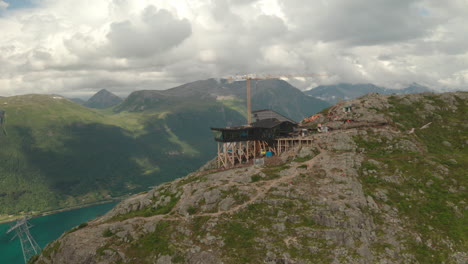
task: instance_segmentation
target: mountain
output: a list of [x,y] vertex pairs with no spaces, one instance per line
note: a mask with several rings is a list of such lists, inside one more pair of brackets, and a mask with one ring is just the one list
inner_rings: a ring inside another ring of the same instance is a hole
[[347,100],[359,97],[364,95],[368,93],[391,94],[404,94],[417,93],[428,92],[432,91],[428,88],[415,83],[411,84],[409,87],[402,89],[392,89],[381,87],[371,84],[354,84],[340,83],[342,84],[330,85],[322,85],[307,91],[305,91],[306,94],[314,97],[319,98],[332,104],[336,103],[340,100]]
[[[29,263],[67,263],[71,264],[116,263],[395,263],[466,263],[468,230],[466,197],[468,161],[468,137],[466,130],[468,111],[468,92],[438,94],[383,95],[371,94],[325,109],[321,123],[334,129],[328,134],[312,134],[313,144],[293,147],[281,155],[268,159],[278,164],[263,167],[247,166],[226,170],[199,170],[185,177],[159,186],[125,200],[104,216],[83,224],[65,233],[56,241],[50,243],[39,256],[34,257]],[[344,105],[352,105],[352,112],[342,112]],[[308,125],[315,130],[317,124],[312,122]]]
[[89,99],[88,99],[84,105],[88,107],[93,108],[101,109],[106,108],[117,105],[118,104],[123,101],[121,98],[106,90],[107,89],[102,89],[94,95]]
[[215,145],[209,127],[222,127],[227,125],[226,120],[242,124],[244,115],[217,102],[194,102],[189,105],[180,105],[168,106],[159,112],[115,113],[111,111],[91,109],[74,103],[60,96],[38,95],[24,95],[4,98],[0,99],[1,108],[6,111],[6,121],[4,125],[7,135],[0,133],[0,216],[22,212],[43,211],[85,204],[147,189],[148,187],[183,176],[213,158],[216,152]]
[[[151,90],[132,92],[124,102],[117,106],[114,110],[118,112],[124,111],[137,112],[151,109],[154,110],[162,109],[168,106],[176,104],[189,104],[194,101],[215,101],[224,103],[227,106],[237,109],[238,111],[245,112],[246,86],[245,81],[236,82],[230,83],[226,80],[208,79],[189,83],[171,89],[160,91]],[[252,110],[265,109],[271,109],[297,121],[301,120],[305,117],[317,112],[330,105],[321,100],[311,97],[305,97],[301,91],[282,80],[273,79],[252,82]]]
[[386,94],[407,94],[418,93],[431,92],[432,90],[424,86],[420,85],[416,83],[412,83],[411,85],[405,88],[400,90],[396,89],[387,89],[390,91]]
[[[137,91],[112,109],[92,109],[74,103],[59,95],[29,95],[0,98],[0,104],[7,114],[5,127],[7,135],[0,134],[0,174],[3,180],[0,186],[0,216],[22,212],[43,211],[85,204],[143,190],[151,186],[183,176],[213,158],[216,153],[216,143],[209,128],[240,125],[245,124],[245,82],[230,84],[223,80],[210,79],[187,84],[165,91]],[[321,110],[328,104],[310,97],[306,97],[297,89],[282,81],[261,82],[252,89],[254,109],[271,107],[297,120]],[[101,91],[87,102],[90,103],[106,97],[107,91]]]
[[88,101],[81,98],[68,98],[69,100],[75,103],[82,105],[86,104],[86,101]]

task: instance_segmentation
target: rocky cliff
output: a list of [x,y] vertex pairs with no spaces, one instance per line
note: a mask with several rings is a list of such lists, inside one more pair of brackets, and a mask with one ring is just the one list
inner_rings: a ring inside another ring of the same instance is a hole
[[[278,157],[283,164],[267,167],[245,167],[222,171],[200,171],[132,197],[118,205],[106,215],[69,231],[47,246],[31,263],[292,263],[467,263],[467,243],[466,196],[468,161],[467,107],[468,93],[428,94],[390,96],[371,94],[333,107],[323,112],[324,116],[318,121],[334,129],[330,133],[313,135],[314,145],[291,149]],[[342,106],[352,106],[352,112],[343,112]]]

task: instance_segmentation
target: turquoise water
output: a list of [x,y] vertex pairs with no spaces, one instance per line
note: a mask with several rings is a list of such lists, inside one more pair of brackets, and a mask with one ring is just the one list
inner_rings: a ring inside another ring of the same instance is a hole
[[[118,202],[111,202],[113,203],[102,204],[73,210],[36,218],[29,220],[29,221],[33,226],[30,230],[31,234],[36,240],[41,248],[43,248],[50,242],[56,239],[64,232],[79,224],[102,215],[109,211]],[[20,264],[24,263],[20,243],[18,239],[10,241],[14,234],[6,234],[6,232],[13,223],[8,223],[4,224],[0,224],[0,264]]]

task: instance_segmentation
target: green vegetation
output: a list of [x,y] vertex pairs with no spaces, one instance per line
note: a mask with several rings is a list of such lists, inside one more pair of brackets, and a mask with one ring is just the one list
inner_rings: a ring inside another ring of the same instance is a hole
[[105,237],[110,237],[114,235],[114,233],[109,229],[111,228],[107,228],[102,232],[102,236]]
[[[397,208],[400,214],[408,220],[406,224],[423,236],[422,241],[431,240],[435,247],[429,247],[422,243],[416,243],[413,238],[409,238],[407,243],[408,253],[414,254],[420,263],[441,263],[447,260],[448,252],[453,251],[443,242],[448,238],[454,242],[453,248],[463,252],[468,246],[468,222],[465,210],[459,209],[466,200],[466,191],[460,189],[459,186],[467,186],[468,154],[464,145],[468,137],[465,126],[467,122],[468,107],[466,103],[458,98],[456,103],[457,111],[452,111],[437,95],[425,96],[424,100],[403,104],[397,96],[391,97],[389,101],[393,107],[384,113],[391,116],[402,131],[408,131],[412,128],[417,128],[412,136],[405,136],[390,140],[370,133],[365,137],[356,137],[355,141],[360,148],[364,148],[367,156],[376,160],[386,166],[378,166],[368,162],[363,162],[361,168],[361,180],[365,193],[379,199],[375,194],[377,189],[386,190],[388,199],[384,202]],[[421,148],[421,153],[412,153],[407,151],[389,150],[389,146],[393,146],[403,138],[427,148]],[[388,245],[375,245],[375,251],[383,251]],[[428,102],[435,108],[431,111],[423,111],[425,106]],[[432,122],[428,129],[418,129],[429,122]],[[394,179],[389,181],[384,176]]]
[[290,168],[290,166],[285,164],[281,164],[283,165],[278,165],[270,166],[262,170],[262,172],[267,176],[263,179],[266,180],[270,180],[275,179],[280,177],[279,173],[282,171]]
[[231,196],[235,201],[235,203],[236,205],[245,203],[246,202],[249,200],[249,196],[246,194],[242,193],[239,189],[239,188],[234,186],[225,191],[221,191],[221,197],[222,199],[226,197]]
[[297,157],[293,160],[296,162],[300,162],[299,163],[311,160],[313,158],[312,155],[307,155],[303,157]]
[[197,213],[198,212],[198,208],[193,206],[189,206],[187,209],[187,213],[191,215],[193,215]]
[[255,174],[251,176],[251,181],[253,182],[257,182],[261,180],[262,178],[259,174]]
[[126,250],[126,255],[131,258],[135,258],[139,260],[139,263],[154,263],[152,259],[153,256],[158,256],[167,255],[174,256],[171,260],[175,263],[183,263],[185,260],[183,253],[172,245],[171,240],[171,234],[174,230],[174,229],[169,222],[159,222],[156,227],[154,232],[148,234],[136,240],[132,243],[130,248]]
[[[289,251],[292,257],[295,258],[305,259],[314,263],[331,263],[332,259],[330,255],[330,250],[334,247],[329,245],[328,245],[326,240],[322,239],[316,239],[318,238],[312,239],[303,237],[299,241],[299,247],[289,247]],[[315,248],[318,250],[315,252],[311,252],[308,248]]]
[[222,235],[225,243],[224,248],[228,251],[232,250],[236,255],[235,259],[241,263],[252,263],[256,259],[261,259],[263,250],[258,250],[260,245],[253,240],[258,236],[258,232],[255,228],[255,224],[248,224],[237,222],[228,222],[230,221],[222,223],[220,227],[222,231]]
[[227,120],[241,123],[244,117],[236,111],[224,108],[221,102],[197,102],[189,104],[166,105],[160,108],[142,112],[115,112],[110,109],[97,110],[84,107],[63,99],[59,99],[46,95],[27,95],[1,98],[0,103],[7,114],[5,127],[9,136],[0,135],[0,207],[0,214],[18,214],[22,212],[39,212],[71,207],[142,191],[151,186],[183,176],[194,170],[213,157],[215,153],[215,143],[208,128],[225,126]]
[[[60,248],[61,244],[59,241],[55,241],[50,244],[47,245],[45,249],[41,252],[41,254],[43,257],[44,258],[50,258],[52,254],[58,250]],[[34,257],[30,259],[34,259]],[[33,261],[32,263],[34,263]]]
[[86,221],[85,223],[81,223],[80,225],[75,227],[71,229],[66,232],[68,235],[68,233],[72,233],[80,229],[88,226],[88,224]]
[[35,255],[30,258],[27,263],[28,264],[34,264],[38,259],[40,255],[38,254],[39,255]]

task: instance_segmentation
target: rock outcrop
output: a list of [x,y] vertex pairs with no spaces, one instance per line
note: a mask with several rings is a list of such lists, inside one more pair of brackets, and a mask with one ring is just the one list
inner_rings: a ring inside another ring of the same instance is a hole
[[[466,124],[468,93],[452,93],[440,95],[426,94],[398,96],[369,95],[346,103],[354,107],[350,113],[342,112],[342,105],[330,108],[319,121],[334,128],[330,133],[312,135],[315,139],[313,146],[292,149],[280,157],[285,164],[268,167],[245,167],[222,171],[198,171],[178,180],[161,185],[146,193],[142,193],[122,202],[106,215],[90,222],[85,227],[73,229],[48,246],[34,263],[227,263],[467,263],[466,236],[466,173],[468,164]],[[351,119],[360,126],[343,125],[342,119]],[[434,122],[429,130],[420,128],[429,122]]]

